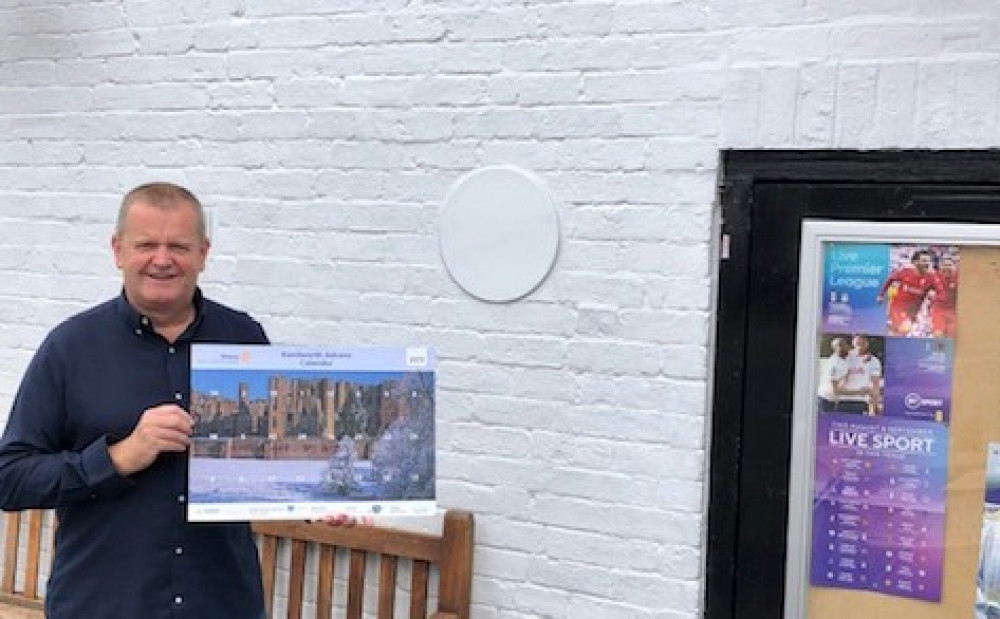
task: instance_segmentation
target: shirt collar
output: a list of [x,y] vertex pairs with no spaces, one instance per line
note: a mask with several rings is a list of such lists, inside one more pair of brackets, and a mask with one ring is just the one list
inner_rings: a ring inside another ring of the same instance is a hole
[[[144,315],[128,302],[124,289],[114,301],[117,313],[128,329],[138,336],[155,334],[151,321],[148,316]],[[189,338],[197,329],[203,320],[204,308],[204,299],[200,288],[196,288],[193,299],[193,303],[195,310],[195,318],[178,340]]]

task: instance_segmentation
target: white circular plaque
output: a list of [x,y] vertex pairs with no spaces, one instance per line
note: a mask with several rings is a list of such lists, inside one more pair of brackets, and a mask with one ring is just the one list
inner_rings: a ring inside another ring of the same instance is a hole
[[473,171],[457,180],[446,197],[442,211],[440,229],[440,250],[446,268],[457,284],[472,296],[485,301],[500,302],[516,300],[528,294],[544,281],[555,261],[559,243],[559,222],[555,205],[544,183],[533,174],[512,166],[490,166]]

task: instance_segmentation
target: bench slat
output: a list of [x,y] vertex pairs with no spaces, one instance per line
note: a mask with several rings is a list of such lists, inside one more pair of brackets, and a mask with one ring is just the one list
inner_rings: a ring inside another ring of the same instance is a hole
[[266,606],[267,616],[272,618],[273,614],[273,604],[276,572],[277,568],[277,538],[270,536],[262,536],[258,542],[260,557],[262,576],[262,584]]
[[350,565],[348,579],[348,596],[346,614],[346,619],[362,619],[366,561],[366,553],[358,549],[352,549],[350,552]]
[[25,563],[25,580],[24,595],[30,598],[38,598],[38,583],[40,562],[42,530],[44,512],[39,510],[29,511],[28,536],[27,542],[29,551]]
[[393,619],[395,600],[397,573],[397,561],[395,557],[383,555],[380,560],[377,609],[376,619]]
[[18,561],[19,541],[21,512],[11,512],[6,514],[5,521],[5,539],[4,568],[2,580],[0,583],[0,591],[12,595],[14,591]]
[[289,569],[289,583],[287,615],[288,619],[299,619],[302,615],[306,565],[306,542],[301,540],[292,540],[291,559]]
[[413,560],[411,576],[411,603],[409,619],[427,619],[429,575],[429,564],[425,561]]
[[335,548],[324,544],[320,549],[317,579],[317,617],[327,618],[332,615],[333,605],[333,586],[335,575]]

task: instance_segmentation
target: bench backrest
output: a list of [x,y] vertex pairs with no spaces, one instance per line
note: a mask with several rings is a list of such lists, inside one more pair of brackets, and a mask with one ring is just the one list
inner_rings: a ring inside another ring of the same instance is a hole
[[[474,523],[472,514],[464,511],[446,511],[440,534],[371,527],[332,527],[326,524],[295,522],[261,522],[253,524],[260,546],[265,598],[269,601],[268,616],[274,617],[274,601],[282,596],[287,602],[286,617],[299,619],[306,604],[306,581],[313,583],[315,617],[329,618],[335,606],[346,609],[346,619],[360,619],[364,616],[373,616],[379,619],[468,619],[470,611]],[[279,548],[288,545],[287,586],[284,592],[278,591]],[[438,580],[435,611],[428,616],[428,604],[432,592],[429,584],[435,567]],[[348,567],[341,579],[346,585],[346,599],[338,599],[336,568],[337,564]],[[409,598],[402,615],[396,616],[397,594],[405,591]],[[409,583],[398,584],[398,571],[409,571]],[[369,586],[377,591],[373,597],[364,595]],[[366,584],[369,572],[376,582]],[[375,608],[365,608],[366,601],[370,601]],[[306,560],[309,555],[316,556],[315,562]],[[370,562],[376,567],[372,570],[366,569]]]
[[[305,606],[313,605],[316,617],[330,618],[334,606],[346,608],[346,619],[361,619],[364,615],[381,619],[470,619],[474,518],[470,512],[450,510],[445,512],[441,534],[375,527],[333,527],[325,524],[298,522],[256,522],[253,526],[261,556],[263,582],[269,617],[275,617],[277,599],[284,603],[287,617],[299,619]],[[43,585],[51,555],[52,536],[44,534],[53,524],[44,525],[53,513],[44,509],[7,513],[4,518],[3,567],[0,577],[0,603],[40,610],[43,606]],[[346,599],[337,599],[337,559],[348,571],[338,579],[346,584]],[[406,614],[396,618],[397,592],[408,595]],[[371,589],[375,589],[374,610],[365,608]],[[409,583],[397,583],[397,572],[409,573]],[[370,561],[378,567],[369,581],[367,566]],[[436,597],[431,583],[437,577]],[[437,609],[428,615],[430,605]],[[307,604],[307,589],[312,593]]]
[[39,610],[43,607],[43,594],[41,589],[47,576],[48,565],[42,562],[42,556],[50,556],[51,536],[43,535],[43,525],[49,513],[45,510],[29,510],[21,512],[9,512],[4,515],[3,552],[3,568],[0,577],[0,603],[4,603]]

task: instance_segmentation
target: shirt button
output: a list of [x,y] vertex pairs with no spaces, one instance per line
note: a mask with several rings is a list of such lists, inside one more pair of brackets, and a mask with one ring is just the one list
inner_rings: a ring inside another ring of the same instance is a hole
[[177,499],[179,503],[184,503],[186,499],[185,495],[183,494],[179,494],[181,495],[178,495]]
[[143,332],[141,328],[136,328],[135,331],[134,331],[136,335],[142,335]]
[[183,597],[179,595],[175,596],[174,601],[175,605],[181,605],[183,602]]
[[181,546],[177,546],[175,549],[175,554],[178,555],[182,555],[183,553],[183,549]]
[[181,400],[183,396],[182,395],[179,391],[174,394],[175,400]]
[[176,349],[172,346],[170,347],[169,347],[168,351],[170,354],[174,354],[176,351]]
[[142,316],[140,320],[141,324],[145,326],[148,326],[150,321],[148,317],[146,316]]

